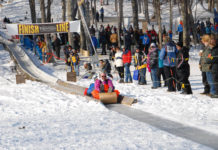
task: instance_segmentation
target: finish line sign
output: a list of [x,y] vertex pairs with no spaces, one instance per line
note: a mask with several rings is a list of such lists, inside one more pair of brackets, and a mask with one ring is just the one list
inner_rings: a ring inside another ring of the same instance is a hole
[[6,28],[7,28],[9,36],[10,35],[25,35],[42,34],[60,33],[75,32],[80,32],[80,21],[69,21],[71,22],[55,23],[48,23],[30,24],[6,24]]

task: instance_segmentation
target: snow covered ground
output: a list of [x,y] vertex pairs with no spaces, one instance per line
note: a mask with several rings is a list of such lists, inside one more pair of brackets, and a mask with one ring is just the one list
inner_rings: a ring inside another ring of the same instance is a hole
[[12,63],[8,52],[6,52],[1,45],[0,50],[0,112],[1,116],[0,133],[0,149],[88,149],[160,149],[209,149],[209,148],[170,134],[148,125],[128,118],[124,116],[106,109],[102,104],[90,101],[88,101],[83,97],[66,94],[56,90],[44,84],[27,80],[26,84],[15,85],[15,73],[12,72],[10,67]]
[[[180,149],[209,149],[209,148],[185,139],[170,134],[148,125],[128,118],[124,116],[106,109],[102,104],[88,101],[83,97],[67,94],[56,90],[44,84],[27,80],[25,84],[16,85],[15,80],[15,73],[12,72],[10,67],[14,63],[10,60],[9,53],[0,45],[0,123],[0,149],[97,149],[173,149],[171,150]],[[209,131],[218,135],[218,99],[212,99],[206,96],[198,94],[203,91],[203,86],[201,80],[201,73],[198,67],[198,62],[199,58],[198,54],[199,48],[194,48],[190,51],[191,59],[190,57],[191,73],[190,80],[193,91],[193,95],[182,95],[178,92],[174,93],[167,93],[165,88],[160,88],[155,90],[151,89],[151,81],[149,72],[147,75],[148,85],[126,84],[120,84],[117,82],[118,74],[114,73],[114,82],[116,89],[119,89],[122,94],[139,99],[138,102],[131,107],[138,109],[191,126]],[[26,11],[29,11],[28,0],[15,0],[8,4],[4,3],[2,8],[0,8],[0,21],[5,16],[9,17],[12,21],[17,22],[26,16]],[[47,64],[41,67],[45,71],[61,79],[66,80],[66,68],[63,62],[58,62],[58,65]],[[106,16],[115,16],[114,10],[114,5],[105,6]],[[56,7],[58,0],[55,0],[52,10],[59,13],[56,17],[56,21],[60,19],[60,5]],[[80,79],[76,84],[88,87],[92,80],[86,80]],[[132,12],[128,3],[126,3],[126,12],[127,16]],[[39,16],[39,6],[37,6],[37,13]],[[81,65],[81,76],[84,72]],[[22,22],[30,22],[29,18]],[[30,51],[30,55],[34,56]],[[35,58],[35,62],[39,61]]]

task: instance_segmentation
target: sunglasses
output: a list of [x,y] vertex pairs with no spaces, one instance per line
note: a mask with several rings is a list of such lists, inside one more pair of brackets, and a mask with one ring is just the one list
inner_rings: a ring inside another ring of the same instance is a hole
[[105,76],[100,76],[103,77],[107,77]]

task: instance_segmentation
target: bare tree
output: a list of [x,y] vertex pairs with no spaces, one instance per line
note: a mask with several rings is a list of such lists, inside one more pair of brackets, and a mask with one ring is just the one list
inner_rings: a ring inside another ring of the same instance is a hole
[[173,17],[172,4],[172,0],[170,0],[169,5],[170,3],[170,29],[172,32],[173,26]]
[[141,13],[142,11],[141,6],[142,8],[141,1],[142,0],[138,0],[138,13]]
[[65,21],[66,21],[66,0],[61,0],[62,8],[62,20]]
[[[120,32],[122,27],[123,21],[123,0],[119,0],[119,14],[118,27],[118,37],[121,37],[120,36]],[[121,43],[120,38],[118,38],[118,45],[121,46]]]
[[[45,5],[44,0],[40,0],[40,4],[41,18],[41,22],[44,23],[46,22]],[[49,51],[50,55],[52,52],[51,47],[49,47],[49,39],[47,34],[44,34],[44,36],[46,43],[46,47]],[[50,56],[51,58],[49,62],[51,63],[55,62],[53,56]]]
[[156,16],[158,24],[159,30],[159,35],[158,33],[159,37],[159,48],[162,48],[162,35],[161,20],[161,13],[160,15],[161,10],[160,5],[160,1],[159,0],[155,0],[156,11],[157,15]]
[[148,4],[148,0],[144,0],[144,9],[145,19],[149,24],[150,22],[149,15]]
[[115,0],[115,10],[117,13],[118,9],[117,2],[118,4],[117,0]]
[[189,0],[184,0],[182,1],[181,2],[181,9],[182,13],[183,27],[183,45],[188,47],[190,43],[189,44],[190,39],[189,24],[188,25],[189,21],[188,8]]
[[53,1],[54,0],[47,0],[47,22],[51,22],[51,5]]
[[134,29],[139,29],[138,22],[138,7],[137,0],[131,0],[132,5],[133,17],[133,23]]
[[[74,11],[73,10],[73,3],[74,3],[77,1],[67,0],[67,15],[68,21],[73,21],[74,20],[73,15]],[[73,34],[69,32],[68,33],[68,41],[71,46],[74,47],[73,36]]]
[[35,0],[29,0],[30,9],[31,13],[31,17],[32,23],[36,23],[36,17],[35,4]]
[[192,8],[191,8],[193,1],[191,3],[191,0],[188,6],[188,10],[189,20],[188,26],[189,24],[190,28],[189,30],[193,31],[192,32],[194,43],[195,45],[197,42],[197,30],[195,25],[194,18],[192,12]]
[[208,10],[211,12],[213,12],[213,7],[214,9],[215,4],[214,0],[208,0]]
[[[81,22],[80,35],[80,48],[84,50],[86,50],[87,49],[86,44],[86,38],[84,28]],[[79,19],[81,19],[81,17],[80,12],[78,16],[79,16]],[[86,8],[85,6],[84,8]]]
[[216,11],[218,11],[218,0],[216,0]]

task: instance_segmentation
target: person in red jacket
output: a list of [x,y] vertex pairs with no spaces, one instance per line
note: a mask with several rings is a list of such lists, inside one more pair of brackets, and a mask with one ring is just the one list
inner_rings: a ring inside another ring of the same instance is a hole
[[128,83],[132,83],[132,78],[130,70],[130,68],[132,57],[131,50],[124,48],[123,49],[123,56],[122,57],[125,70],[125,82]]

